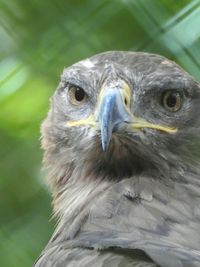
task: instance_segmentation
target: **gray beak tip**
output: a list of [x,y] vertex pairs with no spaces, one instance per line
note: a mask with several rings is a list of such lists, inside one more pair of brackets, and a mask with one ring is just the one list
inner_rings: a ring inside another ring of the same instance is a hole
[[103,142],[102,140],[102,148],[103,152],[106,152],[108,149],[108,142]]
[[105,152],[107,151],[109,146],[111,135],[111,133],[108,133],[108,128],[105,128],[101,130],[102,139],[101,137],[102,150]]

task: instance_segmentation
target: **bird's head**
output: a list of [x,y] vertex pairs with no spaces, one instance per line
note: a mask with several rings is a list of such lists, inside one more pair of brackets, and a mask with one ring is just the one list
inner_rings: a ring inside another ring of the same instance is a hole
[[70,183],[74,186],[86,180],[110,180],[115,181],[142,173],[155,173],[163,177],[168,177],[170,172],[180,172],[185,168],[198,163],[198,150],[200,118],[200,85],[176,64],[159,55],[144,53],[122,52],[109,52],[100,54],[79,62],[64,70],[60,83],[51,101],[51,108],[42,128],[42,144],[45,151],[44,161],[49,173],[49,181],[56,196],[61,194]]

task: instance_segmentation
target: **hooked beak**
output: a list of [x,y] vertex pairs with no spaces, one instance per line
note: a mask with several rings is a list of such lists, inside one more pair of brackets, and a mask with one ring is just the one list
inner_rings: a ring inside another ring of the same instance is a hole
[[107,151],[113,131],[117,130],[119,127],[126,123],[130,123],[132,121],[132,117],[128,108],[128,106],[130,103],[130,90],[128,86],[123,81],[123,89],[121,85],[120,88],[115,88],[119,86],[108,88],[102,88],[102,90],[100,94],[99,101],[100,103],[96,113],[96,118],[99,123],[100,128],[101,132],[101,137],[102,147],[103,151]]
[[175,133],[178,129],[165,126],[158,125],[150,123],[142,119],[136,117],[131,113],[130,109],[131,91],[128,85],[123,81],[118,81],[116,86],[107,87],[103,86],[100,94],[99,101],[99,105],[96,114],[96,119],[99,123],[100,128],[101,132],[101,138],[102,148],[104,152],[108,149],[111,137],[113,132],[124,126],[128,124],[132,126],[132,130],[136,131],[142,128],[149,128],[158,130],[163,131],[169,133]]

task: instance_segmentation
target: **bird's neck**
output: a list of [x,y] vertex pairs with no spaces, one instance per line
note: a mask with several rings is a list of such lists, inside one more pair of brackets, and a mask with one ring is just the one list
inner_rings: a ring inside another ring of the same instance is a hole
[[[72,175],[62,190],[55,198],[54,203],[55,211],[59,218],[59,224],[57,230],[55,234],[59,231],[65,231],[65,239],[73,239],[83,223],[87,218],[88,214],[90,214],[92,210],[92,206],[101,194],[108,190],[114,186],[114,184],[120,183],[122,181],[111,181],[105,177],[93,177],[92,174],[84,178],[77,175]],[[199,168],[193,168],[193,171],[189,167],[188,170],[181,173],[174,173],[170,180],[170,187],[175,193],[176,187],[178,191],[184,192],[185,196],[184,195],[183,201],[187,202],[187,198],[196,197],[200,197],[200,179]],[[146,176],[144,172],[142,175],[144,176],[143,183],[144,189],[149,185],[149,181],[152,177],[152,183],[157,183],[156,180],[158,181],[159,177],[154,177]],[[139,177],[131,177],[127,179],[134,181]],[[158,182],[161,184],[167,182],[164,180]],[[143,194],[143,188],[139,190],[141,190],[141,194]],[[167,179],[167,177],[162,177],[162,179]],[[154,187],[153,184],[150,186]],[[179,177],[177,180],[177,175]]]

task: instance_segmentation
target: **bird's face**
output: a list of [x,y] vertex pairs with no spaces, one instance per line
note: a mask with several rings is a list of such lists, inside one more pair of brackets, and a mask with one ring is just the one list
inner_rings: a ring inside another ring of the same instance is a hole
[[200,86],[190,76],[174,63],[160,56],[146,53],[116,52],[107,52],[82,61],[64,70],[60,83],[52,99],[52,106],[48,116],[42,127],[43,141],[43,146],[46,151],[45,156],[46,165],[49,169],[51,183],[61,187],[77,172],[80,179],[90,176],[117,179],[125,178],[141,172],[154,171],[162,175],[168,173],[172,169],[184,168],[186,160],[192,164],[198,161],[198,152],[197,148],[199,137]]

